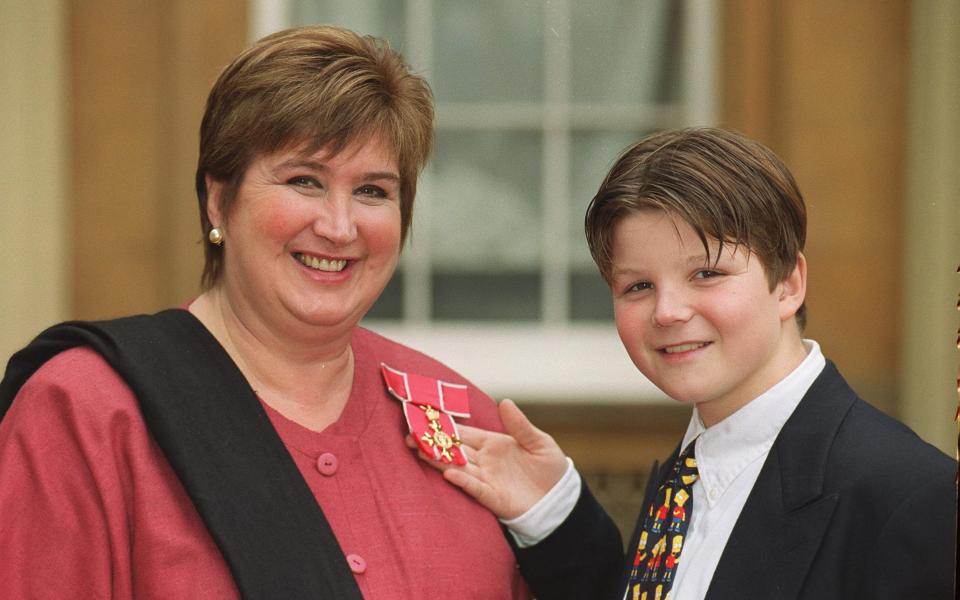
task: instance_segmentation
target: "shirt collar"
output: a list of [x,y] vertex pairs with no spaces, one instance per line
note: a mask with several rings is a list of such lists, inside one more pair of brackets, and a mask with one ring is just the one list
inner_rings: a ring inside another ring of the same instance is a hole
[[719,492],[708,496],[708,502],[712,506],[721,499],[727,488],[750,464],[767,454],[783,426],[813,382],[825,367],[825,359],[816,341],[802,340],[808,355],[790,374],[765,392],[722,421],[708,428],[704,426],[695,407],[682,444],[682,448],[695,441],[695,453],[701,482],[705,488]]

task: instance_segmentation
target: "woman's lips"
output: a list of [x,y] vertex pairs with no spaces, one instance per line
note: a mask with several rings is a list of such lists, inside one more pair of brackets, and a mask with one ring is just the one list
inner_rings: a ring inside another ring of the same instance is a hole
[[340,272],[347,266],[348,262],[346,259],[333,259],[321,258],[300,253],[294,252],[293,257],[299,262],[310,269],[327,272]]

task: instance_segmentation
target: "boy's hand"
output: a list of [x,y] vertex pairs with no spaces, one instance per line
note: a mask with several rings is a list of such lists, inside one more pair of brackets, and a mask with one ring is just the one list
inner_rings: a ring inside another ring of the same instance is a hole
[[[506,433],[498,433],[458,424],[462,450],[467,460],[467,466],[457,466],[438,462],[418,452],[420,458],[442,471],[445,479],[463,490],[501,519],[513,519],[523,514],[545,495],[562,477],[567,467],[566,456],[551,436],[533,426],[511,399],[499,403],[499,413]],[[407,445],[416,448],[416,444],[408,435]]]

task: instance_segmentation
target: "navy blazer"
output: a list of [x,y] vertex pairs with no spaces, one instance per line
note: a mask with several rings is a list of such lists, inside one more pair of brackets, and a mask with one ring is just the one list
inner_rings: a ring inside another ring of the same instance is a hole
[[[957,462],[923,441],[907,427],[860,400],[829,360],[777,437],[723,551],[705,598],[710,599],[906,599],[954,599],[957,501]],[[556,532],[535,547],[537,553],[517,551],[521,569],[539,599],[623,599],[628,568],[625,560],[618,586],[594,577],[595,567],[586,566],[583,586],[553,586],[554,579],[571,580],[571,573],[558,574],[549,557],[571,552],[559,542],[572,539],[587,540],[605,533],[589,525],[598,521],[599,503],[582,501]],[[631,561],[642,519],[642,513],[626,554]],[[656,485],[648,485],[643,507],[651,503]],[[590,547],[602,547],[597,541],[589,541]],[[676,452],[664,465],[672,465]]]

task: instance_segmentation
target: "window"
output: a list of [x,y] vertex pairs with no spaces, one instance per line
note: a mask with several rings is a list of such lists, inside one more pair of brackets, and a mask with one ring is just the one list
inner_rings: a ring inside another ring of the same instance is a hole
[[364,325],[443,359],[492,394],[524,399],[645,401],[663,396],[636,372],[616,338],[609,293],[589,257],[582,229],[584,211],[607,169],[626,145],[653,129],[713,123],[713,0],[599,0],[590,2],[497,0],[251,0],[253,38],[287,26],[311,23],[333,23],[386,38],[433,87],[437,110],[435,154],[420,182],[413,228],[397,273]]

